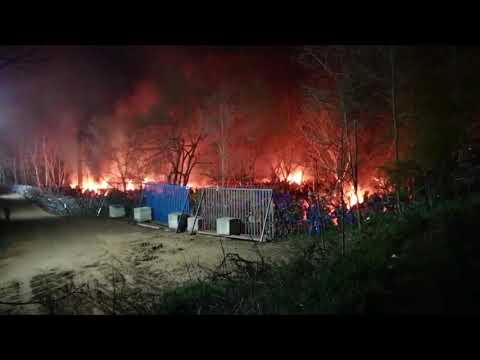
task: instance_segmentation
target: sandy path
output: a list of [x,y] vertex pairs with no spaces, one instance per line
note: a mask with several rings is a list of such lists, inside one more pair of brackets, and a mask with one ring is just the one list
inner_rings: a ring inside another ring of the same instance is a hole
[[[177,234],[162,230],[153,230],[130,224],[125,220],[88,217],[57,217],[47,213],[16,194],[0,195],[0,203],[7,204],[11,209],[11,222],[6,222],[0,210],[0,301],[25,301],[52,288],[59,287],[70,281],[79,283],[96,279],[105,279],[114,267],[121,270],[128,282],[137,286],[147,282],[161,288],[174,285],[201,276],[202,272],[197,265],[211,268],[219,264],[222,254],[220,239],[206,236],[192,236],[185,234]],[[224,240],[223,244],[225,252],[234,252],[251,259],[256,257],[256,244],[248,241]],[[262,253],[271,258],[283,257],[286,245],[271,243],[260,245]]]

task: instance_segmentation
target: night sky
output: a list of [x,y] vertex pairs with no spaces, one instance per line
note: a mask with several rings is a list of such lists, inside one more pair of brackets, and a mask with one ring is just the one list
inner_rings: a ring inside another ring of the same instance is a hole
[[278,47],[262,47],[160,46],[151,47],[135,46],[93,46],[57,46],[37,47],[37,56],[44,61],[26,66],[21,69],[9,68],[1,71],[0,98],[3,115],[2,127],[8,124],[20,128],[24,126],[48,126],[49,120],[58,125],[58,113],[71,113],[76,118],[102,116],[113,113],[116,106],[130,96],[134,96],[140,84],[149,82],[166,93],[172,85],[162,81],[162,69],[178,68],[193,77],[192,81],[204,81],[205,87],[209,86],[208,82],[228,81],[231,76],[243,77],[247,82],[257,78],[267,82],[274,97],[280,96],[298,83],[300,72],[293,60],[294,48]]
[[[250,92],[249,86],[260,86],[263,93],[244,102],[244,107],[249,107],[249,101],[261,104],[241,121],[263,142],[277,142],[290,131],[291,124],[287,122],[284,109],[286,95],[290,96],[290,102],[297,93],[297,108],[302,71],[295,60],[296,49],[292,47],[257,47],[233,46],[229,47],[195,46],[37,46],[35,55],[40,61],[19,68],[11,67],[0,71],[0,105],[2,109],[0,125],[3,136],[3,144],[11,145],[35,133],[40,134],[46,131],[64,145],[67,153],[75,156],[73,143],[78,125],[89,121],[102,122],[108,126],[114,127],[143,111],[147,111],[154,104],[178,92],[177,103],[195,106],[198,99],[195,94],[199,92],[208,94],[223,84],[229,84],[245,94]],[[183,86],[178,88],[179,78]]]

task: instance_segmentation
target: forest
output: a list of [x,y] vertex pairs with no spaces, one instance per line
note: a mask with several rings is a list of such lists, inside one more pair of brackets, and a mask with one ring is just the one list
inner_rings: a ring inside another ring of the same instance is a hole
[[[189,187],[194,208],[203,187],[240,188],[273,188],[277,241],[288,243],[294,260],[270,263],[259,250],[258,258],[250,261],[237,254],[224,253],[223,262],[205,278],[199,278],[165,293],[153,304],[137,298],[143,313],[229,314],[356,313],[477,313],[480,291],[473,280],[478,271],[476,263],[475,219],[479,209],[480,149],[480,50],[472,46],[317,45],[309,46],[233,48],[165,47],[94,49],[73,48],[68,55],[58,49],[47,48],[18,54],[19,49],[4,48],[0,54],[0,71],[8,73],[4,85],[11,86],[12,94],[0,96],[7,120],[2,120],[0,146],[0,185],[27,185],[58,194],[102,199],[108,189],[138,197],[145,183],[160,182]],[[83,60],[70,64],[69,56]],[[27,68],[19,74],[14,71],[18,66]],[[124,59],[112,67],[118,57]]]

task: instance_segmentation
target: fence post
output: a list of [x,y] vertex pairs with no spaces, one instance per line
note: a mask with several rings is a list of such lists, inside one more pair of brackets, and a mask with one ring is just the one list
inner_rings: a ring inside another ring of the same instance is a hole
[[205,189],[203,189],[202,192],[200,200],[197,208],[196,211],[194,220],[191,232],[191,236],[194,232],[195,226],[199,211],[205,194]]
[[[189,200],[189,189],[185,187],[186,193],[186,194],[185,200],[181,211],[181,216],[183,216],[185,211],[186,206]],[[177,227],[176,233],[177,233],[181,232],[179,231],[179,227]]]
[[262,231],[261,235],[260,242],[263,242],[264,234],[267,220],[268,216],[272,201],[273,197],[273,192],[269,200],[269,201],[265,215],[264,222],[263,221]]

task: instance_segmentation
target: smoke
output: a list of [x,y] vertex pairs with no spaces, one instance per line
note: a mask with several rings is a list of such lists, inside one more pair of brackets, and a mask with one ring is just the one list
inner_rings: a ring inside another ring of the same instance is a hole
[[[104,164],[110,144],[115,142],[133,126],[141,114],[147,114],[154,106],[162,106],[166,111],[173,110],[180,111],[201,106],[205,98],[213,94],[226,84],[235,89],[240,101],[241,110],[230,130],[239,140],[232,145],[239,150],[255,145],[258,149],[257,169],[269,168],[271,147],[291,139],[294,119],[286,114],[287,98],[290,107],[295,108],[301,99],[298,85],[301,80],[297,67],[291,60],[291,52],[289,48],[178,47],[168,46],[146,47],[104,47],[60,46],[41,48],[42,53],[47,57],[48,62],[33,65],[23,71],[5,70],[0,76],[0,128],[3,145],[12,147],[18,143],[45,134],[54,139],[63,148],[65,156],[74,169],[77,156],[76,139],[79,128],[90,135],[90,142],[98,147],[90,146],[88,160],[91,171],[97,175],[104,171]],[[191,177],[199,178],[199,169]],[[268,176],[268,170],[258,176]],[[206,143],[202,152],[207,154]]]

